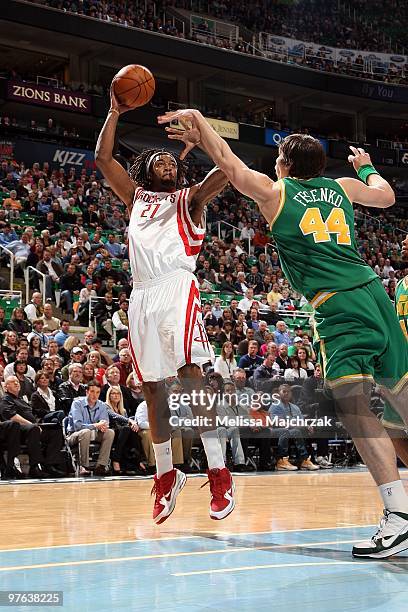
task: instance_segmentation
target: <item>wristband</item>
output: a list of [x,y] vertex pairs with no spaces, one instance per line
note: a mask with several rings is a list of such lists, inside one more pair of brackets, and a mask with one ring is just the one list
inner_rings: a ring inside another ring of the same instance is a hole
[[119,117],[120,114],[118,110],[114,108],[110,108],[109,111],[110,112],[117,113]]
[[357,172],[358,177],[366,184],[367,184],[367,180],[370,175],[375,174],[379,175],[379,174],[374,167],[370,164],[367,164],[360,167]]

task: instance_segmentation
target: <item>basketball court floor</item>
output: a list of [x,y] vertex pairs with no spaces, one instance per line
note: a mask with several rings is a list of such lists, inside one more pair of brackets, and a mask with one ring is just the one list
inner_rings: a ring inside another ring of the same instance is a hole
[[[0,591],[63,591],[63,605],[59,607],[40,605],[36,608],[75,611],[163,611],[167,612],[232,611],[343,612],[347,611],[406,612],[408,605],[408,553],[383,561],[353,560],[350,553],[353,543],[373,534],[381,512],[374,485],[366,470],[334,471],[330,472],[235,476],[237,488],[237,507],[230,517],[219,523],[208,518],[209,487],[200,488],[205,481],[204,477],[190,477],[178,500],[174,514],[160,528],[151,521],[151,480],[137,479],[1,484],[2,519],[0,525]],[[33,608],[22,605],[16,608],[23,611]],[[408,488],[408,474],[405,470],[403,477]]]

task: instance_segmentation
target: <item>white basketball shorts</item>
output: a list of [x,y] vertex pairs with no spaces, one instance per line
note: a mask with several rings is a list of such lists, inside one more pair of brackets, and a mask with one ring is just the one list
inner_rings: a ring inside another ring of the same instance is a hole
[[214,353],[207,336],[202,320],[200,296],[196,277],[190,272],[182,269],[146,282],[134,284],[129,303],[129,341],[135,373],[140,381],[155,382],[177,375],[177,370],[187,364],[202,365],[214,361]]

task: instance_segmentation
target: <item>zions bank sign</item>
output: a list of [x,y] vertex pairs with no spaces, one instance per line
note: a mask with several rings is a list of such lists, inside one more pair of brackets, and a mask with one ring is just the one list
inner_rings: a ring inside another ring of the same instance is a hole
[[31,83],[9,81],[7,85],[7,99],[25,103],[32,104],[83,113],[91,113],[91,97],[81,92],[74,92]]

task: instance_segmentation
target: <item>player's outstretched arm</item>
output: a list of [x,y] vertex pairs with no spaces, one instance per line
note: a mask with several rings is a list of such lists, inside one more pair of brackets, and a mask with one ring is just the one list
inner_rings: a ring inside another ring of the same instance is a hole
[[213,129],[200,112],[194,109],[187,109],[170,112],[158,118],[158,122],[162,124],[181,119],[192,123],[199,132],[201,144],[215,164],[221,169],[236,189],[255,200],[259,205],[262,212],[268,221],[272,219],[279,203],[280,187],[274,188],[274,182],[267,176],[251,169],[234,154],[229,146]]
[[125,170],[112,156],[116,130],[119,115],[128,110],[127,107],[120,106],[117,101],[111,87],[111,106],[104,124],[98,138],[95,151],[95,160],[97,166],[109,183],[110,187],[129,209],[131,209],[135,189],[135,185]]
[[346,177],[337,179],[337,182],[343,187],[351,201],[360,204],[371,207],[386,208],[392,206],[395,202],[395,195],[391,186],[374,168],[371,161],[370,155],[360,148],[350,147],[353,154],[348,156],[348,160],[353,166],[361,180]]

